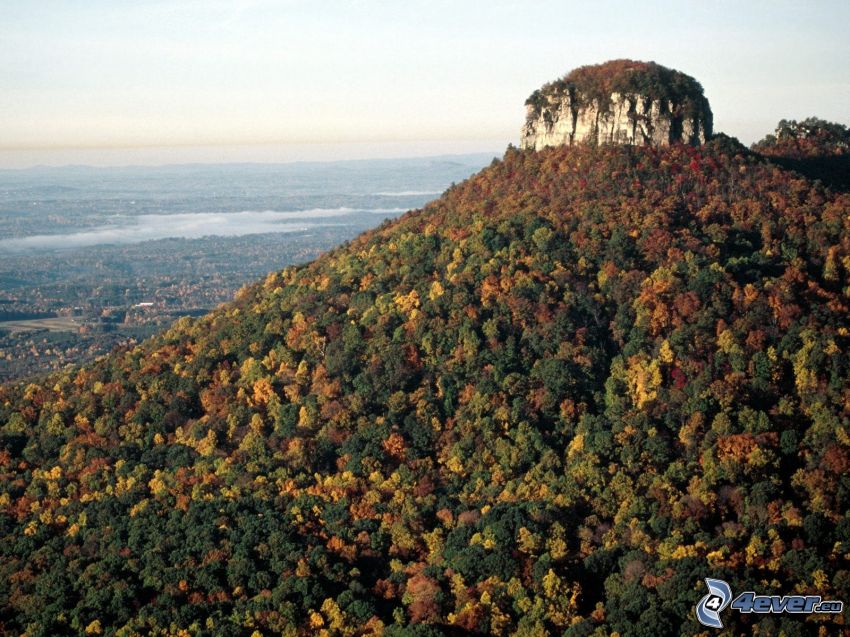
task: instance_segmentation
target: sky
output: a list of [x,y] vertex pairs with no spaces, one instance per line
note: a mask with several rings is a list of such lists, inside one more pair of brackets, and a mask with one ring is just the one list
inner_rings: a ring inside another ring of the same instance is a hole
[[536,88],[576,67],[622,57],[654,61],[692,75],[701,82],[713,109],[715,128],[750,144],[773,130],[780,119],[800,119],[812,115],[850,125],[850,37],[850,1],[643,1],[639,2],[500,0],[0,0],[0,168],[43,164],[140,164],[388,157],[501,150],[518,141],[526,97]]

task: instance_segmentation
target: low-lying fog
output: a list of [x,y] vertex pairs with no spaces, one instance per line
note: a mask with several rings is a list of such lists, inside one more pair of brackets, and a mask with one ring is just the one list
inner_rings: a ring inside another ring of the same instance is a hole
[[[127,244],[167,238],[184,238],[191,239],[209,236],[236,236],[252,234],[298,232],[320,225],[339,225],[345,223],[345,216],[355,213],[368,213],[395,216],[406,209],[400,208],[386,208],[369,210],[342,207],[330,209],[317,209],[294,211],[275,211],[209,212],[166,214],[149,214],[133,216],[116,215],[108,218],[109,223],[81,231],[64,234],[46,234],[0,239],[0,252],[18,252],[32,250],[73,249],[106,244]],[[337,223],[331,220],[338,217]]]

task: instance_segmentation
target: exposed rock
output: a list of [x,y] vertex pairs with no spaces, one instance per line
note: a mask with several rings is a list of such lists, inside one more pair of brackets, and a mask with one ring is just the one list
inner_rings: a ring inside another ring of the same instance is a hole
[[695,145],[703,144],[712,135],[712,113],[701,86],[694,78],[653,63],[616,60],[601,65],[581,67],[573,71],[562,79],[544,86],[528,98],[526,122],[522,129],[521,147],[539,149],[550,146],[580,143],[602,144],[606,143],[661,146],[679,142]]

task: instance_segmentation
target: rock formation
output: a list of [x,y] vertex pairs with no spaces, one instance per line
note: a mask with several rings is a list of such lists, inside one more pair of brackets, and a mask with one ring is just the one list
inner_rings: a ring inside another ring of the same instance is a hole
[[680,142],[695,145],[703,144],[712,135],[712,113],[701,86],[694,78],[651,62],[647,63],[628,60],[616,60],[599,65],[580,67],[559,80],[548,84],[533,93],[526,102],[527,110],[526,122],[522,129],[521,148],[539,149],[550,146],[580,143],[603,144],[607,143],[660,146]]

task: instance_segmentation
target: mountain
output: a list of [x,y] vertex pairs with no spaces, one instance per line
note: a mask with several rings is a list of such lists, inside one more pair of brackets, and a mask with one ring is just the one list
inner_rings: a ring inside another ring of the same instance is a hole
[[[850,291],[850,195],[805,178],[722,138],[699,146],[574,145],[535,151],[509,148],[502,158],[424,207],[358,237],[304,266],[287,268],[243,289],[234,301],[199,319],[183,319],[157,338],[39,382],[0,386],[0,620],[3,634],[172,635],[704,635],[693,608],[705,594],[704,577],[724,578],[735,591],[813,594],[850,601]],[[725,612],[726,634],[847,635],[844,615],[755,615]]]

